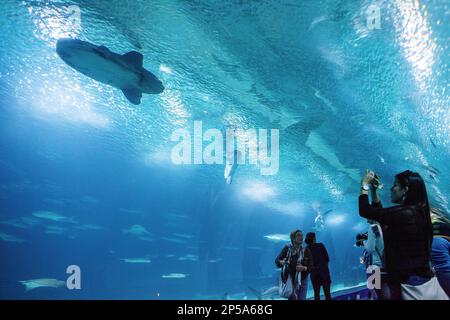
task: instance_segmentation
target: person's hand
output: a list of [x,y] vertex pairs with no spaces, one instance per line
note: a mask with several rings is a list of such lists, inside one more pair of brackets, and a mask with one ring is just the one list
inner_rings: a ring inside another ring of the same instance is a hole
[[302,272],[307,271],[307,267],[304,266],[300,264],[298,265],[297,265],[296,269],[297,271]]
[[381,181],[380,177],[376,174],[374,174],[374,178],[372,180],[370,184],[372,190],[375,191],[380,188],[380,190],[383,186],[381,182]]
[[371,184],[373,180],[375,175],[374,172],[368,169],[367,169],[364,176],[362,177],[361,181],[361,185],[363,186],[367,186]]
[[285,259],[281,260],[279,260],[279,262],[281,266],[285,266],[287,262],[287,260]]

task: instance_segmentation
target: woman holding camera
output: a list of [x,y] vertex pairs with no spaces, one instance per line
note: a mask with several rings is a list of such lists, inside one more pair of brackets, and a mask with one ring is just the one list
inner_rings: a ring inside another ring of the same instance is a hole
[[[376,192],[378,180],[373,172],[367,171],[361,181],[361,190],[359,198],[359,212],[361,217],[377,221],[381,226],[384,238],[385,260],[385,265],[388,276],[388,283],[391,294],[391,299],[438,298],[440,293],[437,287],[442,290],[436,283],[430,262],[431,246],[433,238],[429,204],[424,181],[418,173],[407,170],[396,175],[391,191],[391,201],[398,205],[388,208],[383,208]],[[372,189],[372,205],[369,204],[369,189]]]

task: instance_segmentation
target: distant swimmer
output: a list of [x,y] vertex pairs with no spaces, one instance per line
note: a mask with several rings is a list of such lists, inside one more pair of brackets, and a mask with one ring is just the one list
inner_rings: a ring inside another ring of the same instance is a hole
[[118,54],[111,51],[104,46],[97,46],[88,42],[75,39],[58,39],[56,46],[56,52],[63,61],[71,67],[83,74],[95,80],[122,90],[127,99],[134,105],[138,105],[141,103],[142,93],[153,94],[159,94],[164,91],[164,87],[161,81],[153,74],[143,67],[143,55],[135,51],[131,51],[123,55]]
[[316,211],[317,215],[314,221],[314,230],[317,232],[323,231],[325,228],[325,221],[324,217],[331,212],[333,211],[331,210],[329,210],[323,213],[322,213],[318,210]]
[[231,153],[230,156],[227,155],[225,167],[224,172],[224,177],[227,184],[231,184],[234,175],[241,158],[241,152],[240,152],[236,150],[235,149],[233,158],[231,160]]

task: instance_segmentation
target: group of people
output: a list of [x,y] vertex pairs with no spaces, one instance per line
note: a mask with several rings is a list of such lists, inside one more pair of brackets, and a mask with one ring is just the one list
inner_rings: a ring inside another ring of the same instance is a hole
[[330,291],[331,281],[330,273],[328,268],[329,258],[326,248],[322,243],[317,243],[315,233],[311,232],[307,234],[305,239],[306,247],[303,247],[303,234],[301,230],[295,230],[290,233],[291,244],[286,245],[277,257],[275,263],[278,268],[282,268],[281,281],[280,286],[283,290],[280,290],[282,296],[291,300],[306,300],[308,281],[309,276],[311,275],[311,281],[313,285],[315,299],[320,301],[320,289],[322,286],[326,300],[331,300],[331,295]]
[[[435,299],[448,300],[450,296],[450,219],[440,210],[430,208],[425,184],[420,174],[408,170],[396,175],[391,190],[391,200],[395,205],[388,208],[383,207],[377,192],[380,182],[379,178],[373,171],[367,170],[361,181],[359,200],[359,215],[368,221],[368,232],[357,236],[357,245],[364,246],[365,252],[363,261],[366,265],[369,277],[376,273],[380,277],[371,291],[373,299],[388,300]],[[320,287],[324,288],[325,299],[331,299],[330,290],[331,279],[328,268],[329,257],[324,245],[316,242],[314,233],[308,233],[305,240],[306,247],[302,246],[303,235],[299,229],[291,233],[291,244],[285,246],[275,261],[277,267],[282,268],[280,284],[280,294],[284,293],[283,289],[289,284],[288,299],[305,299],[309,274],[314,288],[314,299],[320,300]]]

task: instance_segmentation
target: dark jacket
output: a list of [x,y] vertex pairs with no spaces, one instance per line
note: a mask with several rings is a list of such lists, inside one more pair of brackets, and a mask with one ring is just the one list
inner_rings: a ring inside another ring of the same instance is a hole
[[374,203],[370,205],[367,195],[359,195],[359,212],[361,217],[379,222],[382,228],[385,248],[385,256],[386,270],[392,280],[403,282],[411,275],[416,275],[426,277],[432,276],[430,261],[432,237],[432,226],[429,217],[430,213],[423,209],[416,206],[407,206],[401,205],[383,209],[381,203]]
[[311,277],[320,277],[325,280],[330,279],[330,275],[328,265],[329,261],[329,257],[327,251],[325,247],[322,243],[315,243],[308,246],[307,248],[310,250],[314,267],[311,272]]
[[[304,250],[303,257],[301,261],[302,265],[307,267],[307,271],[301,272],[301,278],[302,280],[306,278],[313,268],[313,262],[311,253],[309,249],[301,249]],[[297,262],[298,258],[298,252],[291,257],[289,267],[285,270],[291,275],[292,279],[295,279]],[[291,244],[285,246],[277,257],[275,263],[278,268],[280,268],[283,266],[279,262],[279,260],[283,260],[287,258],[289,249],[293,247]]]

